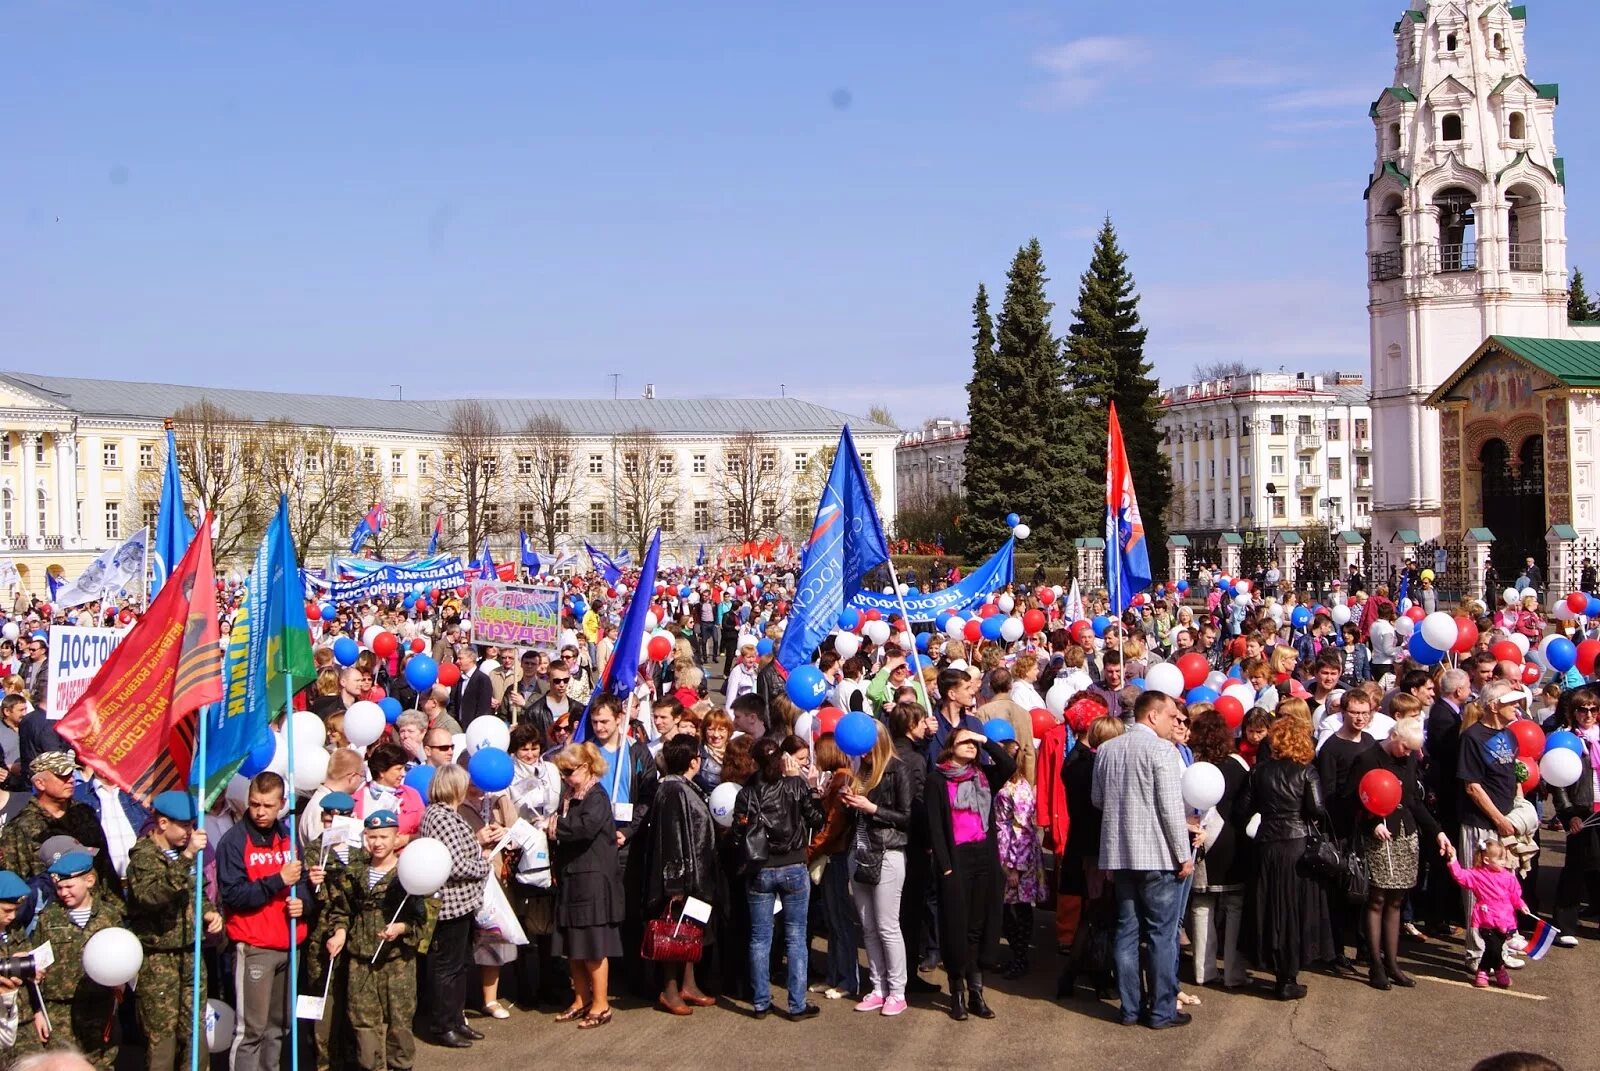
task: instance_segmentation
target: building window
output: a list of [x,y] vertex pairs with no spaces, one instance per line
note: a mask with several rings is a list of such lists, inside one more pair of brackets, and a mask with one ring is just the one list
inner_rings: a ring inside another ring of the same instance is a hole
[[1330,514],[1330,523],[1340,520],[1343,514],[1342,499],[1336,498],[1329,498],[1328,503]]
[[590,502],[588,508],[588,530],[590,534],[604,534],[606,530],[606,518],[607,508],[604,502]]
[[110,541],[122,540],[121,528],[120,503],[108,502],[105,506],[105,538]]
[[870,474],[873,472],[874,455],[870,452],[860,455],[865,473]]
[[1448,142],[1458,142],[1462,140],[1463,132],[1462,117],[1458,114],[1452,113],[1444,116],[1441,125],[1441,140]]
[[553,519],[555,532],[560,535],[570,534],[571,523],[569,506],[564,505],[558,505],[553,512]]
[[1250,458],[1247,456],[1240,458],[1240,473],[1241,477],[1248,477],[1250,474]]
[[623,474],[630,477],[638,475],[639,469],[639,458],[637,453],[625,453],[623,456]]
[[1337,442],[1342,440],[1342,420],[1334,419],[1326,420],[1325,426],[1327,431],[1327,437],[1329,441]]
[[1223,518],[1225,522],[1231,522],[1231,500],[1225,499],[1223,503]]
[[570,459],[568,455],[564,453],[558,453],[553,456],[552,463],[555,475],[559,477],[565,477],[568,473],[570,466]]
[[347,448],[337,448],[335,454],[335,470],[341,472],[346,472],[350,470],[351,465],[350,453]]
[[1299,507],[1301,518],[1308,518],[1314,516],[1314,505],[1313,496],[1309,495],[1302,495],[1299,499]]
[[1298,417],[1297,426],[1297,434],[1302,435],[1311,435],[1313,430],[1312,418],[1308,415],[1302,415]]
[[44,444],[44,436],[41,434],[34,437],[34,453],[36,463],[44,463],[46,458]]
[[604,456],[601,454],[591,454],[588,458],[588,474],[592,476],[604,475]]
[[107,442],[102,444],[102,468],[113,469],[120,467],[119,448],[118,444],[114,442]]
[[1356,457],[1356,475],[1358,480],[1365,480],[1370,479],[1370,458],[1365,456]]
[[1283,476],[1285,471],[1284,464],[1284,456],[1279,454],[1272,454],[1269,458],[1269,469],[1270,475],[1277,476]]
[[793,471],[796,473],[804,473],[807,469],[809,461],[809,453],[802,451],[796,451],[793,456]]
[[1207,521],[1215,521],[1215,504],[1214,500],[1207,499],[1206,517]]
[[1214,459],[1208,460],[1208,468],[1207,475],[1208,479],[1215,479],[1216,475],[1216,464]]
[[662,502],[659,524],[660,530],[664,533],[674,533],[676,530],[677,504],[675,500],[671,500]]
[[429,468],[430,462],[428,453],[419,453],[417,460],[417,472],[420,477],[426,477],[429,473]]
[[362,449],[362,457],[363,471],[369,474],[376,474],[378,470],[375,448],[369,448]]
[[730,530],[740,531],[745,527],[744,518],[744,510],[741,502],[736,499],[729,499],[727,505],[727,524]]
[[1330,481],[1334,480],[1338,480],[1342,478],[1342,459],[1336,457],[1328,459],[1328,474]]
[[396,476],[404,476],[404,462],[402,453],[397,451],[391,453],[390,460],[390,474]]
[[778,505],[776,499],[762,499],[761,506],[761,528],[770,530],[777,528],[779,520]]
[[675,471],[675,460],[672,454],[662,453],[657,456],[657,470],[659,475],[664,476],[672,476]]
[[1526,120],[1524,114],[1520,112],[1512,112],[1509,117],[1509,136],[1511,140],[1517,141],[1526,140]]
[[623,526],[626,534],[633,536],[639,535],[641,530],[641,520],[638,509],[632,505],[624,507],[623,514]]
[[1356,501],[1356,512],[1358,517],[1368,517],[1370,510],[1370,500],[1365,498],[1358,498]]
[[517,474],[525,476],[533,475],[534,461],[533,455],[525,454],[519,454],[517,457]]
[[[141,508],[141,524],[150,534],[153,539],[159,515],[159,502],[144,501]],[[79,526],[81,531],[82,511],[82,504],[80,501],[78,510],[79,520]]]
[[816,508],[815,503],[808,499],[796,500],[794,507],[794,513],[795,517],[801,520],[808,521],[814,518]]
[[724,464],[725,470],[729,476],[738,477],[742,471],[742,458],[736,454],[729,453],[725,455]]
[[484,508],[484,526],[489,533],[503,531],[502,514],[502,507],[500,503],[487,503]]
[[492,478],[498,476],[498,464],[499,460],[498,456],[490,454],[484,457],[482,464],[484,474],[488,477]]
[[1451,32],[1446,35],[1445,40],[1445,51],[1453,53],[1457,51],[1458,43],[1458,37],[1456,33]]
[[1298,460],[1297,467],[1297,471],[1300,476],[1307,477],[1314,475],[1313,460],[1307,457],[1302,457]]
[[1251,430],[1249,418],[1241,417],[1240,419],[1239,434],[1240,438],[1248,438]]
[[1286,501],[1284,496],[1270,496],[1272,518],[1277,519],[1284,519],[1286,516]]
[[1270,417],[1270,434],[1276,436],[1280,436],[1284,434],[1285,423],[1283,415],[1274,415]]
[[1368,425],[1368,419],[1356,418],[1353,422],[1354,436],[1357,441],[1363,441],[1367,439],[1369,434]]
[[0,435],[0,462],[10,462],[12,459],[12,442],[10,433]]
[[48,524],[48,504],[46,491],[41,489],[36,492],[37,524],[37,533],[42,536],[47,534]]
[[769,474],[776,471],[777,463],[777,456],[776,452],[762,452],[759,456],[759,471],[764,474]]
[[1231,477],[1231,458],[1224,458],[1223,463],[1223,474],[1225,478]]
[[1195,460],[1191,464],[1193,479],[1198,480],[1200,476],[1199,465],[1199,461]]
[[703,476],[707,474],[707,455],[703,453],[692,454],[691,465],[691,471],[692,475]]
[[538,529],[538,511],[535,504],[525,502],[518,505],[518,518],[519,526],[524,532]]
[[711,530],[711,513],[709,500],[695,500],[692,506],[692,525],[694,533],[705,532]]
[[4,489],[0,494],[0,528],[5,536],[9,537],[13,535],[14,523],[13,492],[9,489]]

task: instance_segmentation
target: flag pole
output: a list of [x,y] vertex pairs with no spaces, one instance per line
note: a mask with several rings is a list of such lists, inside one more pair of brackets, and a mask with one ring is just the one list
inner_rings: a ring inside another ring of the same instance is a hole
[[[200,1051],[205,1042],[203,1027],[204,999],[202,950],[204,889],[203,852],[196,852],[194,860],[194,877],[195,883],[193,921],[194,928],[192,953],[190,1067],[191,1071],[201,1071]],[[196,827],[204,831],[205,778],[207,767],[208,721],[208,707],[202,707],[198,714],[197,753],[197,776],[195,789]]]
[[920,659],[918,659],[907,606],[901,588],[891,554],[887,559],[892,584],[900,609],[901,617],[905,624],[907,634],[912,635],[913,641],[907,655],[913,665],[917,667],[913,674],[918,692],[921,697],[924,708],[929,714],[933,713],[926,687],[920,669]]
[[[293,687],[293,679],[287,665],[287,651],[283,651],[284,664],[285,708],[284,714],[287,757],[286,770],[285,797],[289,804],[290,831],[287,838],[290,862],[296,862],[298,855],[294,830],[295,773]],[[291,915],[288,919],[288,1024],[291,1061],[291,1071],[299,1071],[298,1020],[298,969],[297,938],[298,920]],[[286,907],[296,899],[296,883],[289,886]]]

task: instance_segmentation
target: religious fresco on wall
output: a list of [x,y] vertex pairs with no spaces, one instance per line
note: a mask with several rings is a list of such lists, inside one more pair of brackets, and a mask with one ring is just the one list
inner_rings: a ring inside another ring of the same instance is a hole
[[1501,417],[1518,412],[1537,411],[1534,391],[1551,383],[1548,377],[1536,374],[1520,361],[1505,355],[1498,354],[1485,357],[1470,373],[1454,393],[1467,400],[1468,420],[1479,414],[1492,414]]

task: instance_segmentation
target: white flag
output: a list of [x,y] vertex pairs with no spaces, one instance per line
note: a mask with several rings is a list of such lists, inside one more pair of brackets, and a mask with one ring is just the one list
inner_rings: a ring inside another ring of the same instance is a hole
[[0,559],[0,588],[13,589],[21,586],[20,575],[13,560],[9,558]]
[[96,558],[78,579],[58,592],[54,605],[64,609],[116,596],[134,578],[141,576],[145,566],[148,529],[142,529],[120,545],[106,551]]

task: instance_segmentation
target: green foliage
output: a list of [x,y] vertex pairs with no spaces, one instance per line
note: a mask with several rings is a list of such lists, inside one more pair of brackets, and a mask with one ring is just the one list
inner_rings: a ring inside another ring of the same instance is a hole
[[1592,301],[1587,293],[1584,278],[1580,269],[1574,268],[1569,294],[1568,317],[1569,321],[1591,321],[1600,320],[1600,302]]

